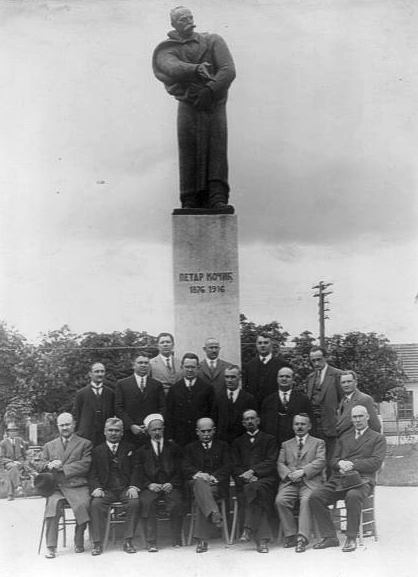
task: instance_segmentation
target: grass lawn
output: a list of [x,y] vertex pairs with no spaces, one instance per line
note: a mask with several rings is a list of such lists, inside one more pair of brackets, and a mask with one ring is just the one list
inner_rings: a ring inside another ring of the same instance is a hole
[[378,475],[378,485],[393,486],[418,486],[418,443],[390,447],[390,455],[386,456],[383,468]]

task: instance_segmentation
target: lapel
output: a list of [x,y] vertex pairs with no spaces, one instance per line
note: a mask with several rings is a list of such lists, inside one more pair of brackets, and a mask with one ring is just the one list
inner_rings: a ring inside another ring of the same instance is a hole
[[369,438],[370,438],[370,433],[371,431],[370,426],[360,438],[356,440],[354,438],[354,445],[357,449],[361,447],[364,443],[366,443]]
[[[308,436],[303,447],[301,454],[301,459],[305,456],[311,447],[312,447],[313,443],[312,437],[309,434]],[[297,454],[298,448],[298,444],[295,437],[296,456]]]
[[330,384],[329,368],[330,368],[328,364],[325,371],[325,372],[323,381],[321,385],[320,394],[319,392],[318,400],[319,402],[323,399]]
[[210,370],[209,366],[207,362],[207,359],[205,358],[202,363],[201,366],[202,373],[210,379],[212,378],[212,374]]

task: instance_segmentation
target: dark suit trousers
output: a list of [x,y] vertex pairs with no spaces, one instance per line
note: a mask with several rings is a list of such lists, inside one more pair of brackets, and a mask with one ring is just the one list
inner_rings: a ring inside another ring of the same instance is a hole
[[372,489],[371,484],[367,484],[347,490],[340,491],[335,491],[336,482],[330,481],[320,488],[313,491],[310,500],[311,512],[322,538],[336,538],[336,532],[328,505],[333,504],[340,499],[344,499],[346,504],[347,512],[347,523],[346,536],[352,538],[356,538],[359,528],[362,504],[364,500],[370,493]]
[[157,540],[157,536],[156,501],[161,499],[165,501],[166,510],[170,517],[170,520],[173,543],[181,541],[182,512],[182,495],[180,491],[174,488],[170,493],[159,492],[157,493],[145,488],[140,495],[140,499],[141,517],[145,520],[144,524],[145,536],[147,543],[151,544],[155,544]]
[[129,499],[126,494],[126,489],[120,492],[116,491],[105,490],[105,497],[94,497],[91,502],[90,509],[91,525],[90,529],[92,542],[102,542],[104,537],[106,524],[106,516],[111,503],[118,500],[124,504],[126,511],[126,518],[124,526],[124,539],[133,539],[135,531],[139,509],[139,499]]
[[270,525],[266,508],[262,503],[265,498],[263,489],[258,481],[244,484],[238,494],[238,498],[240,507],[244,512],[243,526],[251,530],[256,541],[264,539],[269,540],[273,539],[272,529]]
[[[64,506],[64,499],[59,501],[58,500],[55,516],[46,518],[46,543],[47,547],[52,547],[56,548],[58,539],[58,528],[59,520],[63,513]],[[88,523],[84,523],[80,525],[76,524],[75,528],[74,537],[74,545],[78,547],[84,547],[84,534],[87,524]]]
[[196,509],[196,520],[195,524],[194,537],[198,539],[208,540],[210,536],[213,525],[210,520],[209,517],[212,512],[219,512],[219,509],[216,500],[219,496],[219,489],[217,485],[212,485],[201,479],[196,479],[191,482],[192,492],[197,506]]

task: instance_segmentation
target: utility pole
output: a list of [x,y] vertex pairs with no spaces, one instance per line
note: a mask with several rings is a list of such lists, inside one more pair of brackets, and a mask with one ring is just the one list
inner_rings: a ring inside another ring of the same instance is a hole
[[319,310],[319,332],[320,346],[325,348],[325,320],[330,318],[326,314],[330,309],[325,307],[329,304],[326,300],[326,296],[334,292],[330,290],[325,290],[329,287],[333,285],[333,283],[326,283],[321,281],[316,285],[311,288],[318,291],[312,296],[319,298],[318,306]]

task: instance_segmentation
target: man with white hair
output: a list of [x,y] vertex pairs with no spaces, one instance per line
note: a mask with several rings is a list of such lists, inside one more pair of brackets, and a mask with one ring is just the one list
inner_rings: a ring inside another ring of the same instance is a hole
[[361,405],[356,405],[351,412],[353,428],[338,438],[334,454],[330,464],[333,472],[328,482],[323,486],[313,491],[310,498],[311,511],[322,539],[312,548],[321,549],[340,546],[328,506],[340,499],[345,499],[347,513],[347,519],[346,540],[342,552],[353,552],[356,548],[356,539],[360,522],[362,503],[373,490],[376,482],[376,473],[382,465],[385,456],[386,446],[386,441],[383,435],[372,430],[368,425],[369,415],[366,408]]
[[54,485],[47,499],[45,508],[46,528],[46,541],[47,549],[46,558],[55,558],[58,535],[58,526],[65,500],[68,502],[74,513],[76,521],[74,541],[76,554],[84,552],[84,532],[89,518],[89,505],[90,499],[87,476],[91,465],[91,457],[92,443],[88,440],[78,436],[74,432],[75,423],[73,417],[70,413],[61,413],[57,419],[59,434],[57,438],[45,444],[40,459],[36,464],[36,468],[42,473],[47,472],[53,477]]
[[138,468],[135,456],[135,446],[122,439],[124,429],[123,420],[114,417],[108,419],[105,424],[104,433],[106,441],[93,449],[93,457],[89,480],[92,499],[91,504],[91,538],[93,542],[92,556],[102,555],[103,549],[102,545],[106,526],[106,517],[112,502],[121,501],[126,511],[124,526],[124,541],[123,550],[129,554],[137,552],[132,542],[136,527],[139,508],[139,483]]
[[139,468],[141,495],[140,494],[141,516],[143,520],[147,550],[151,552],[158,552],[157,537],[157,522],[158,506],[163,505],[170,518],[173,547],[181,547],[182,507],[182,485],[181,466],[182,454],[180,448],[174,442],[164,437],[164,417],[160,414],[150,414],[143,420],[149,437],[148,441],[138,450],[137,456]]

